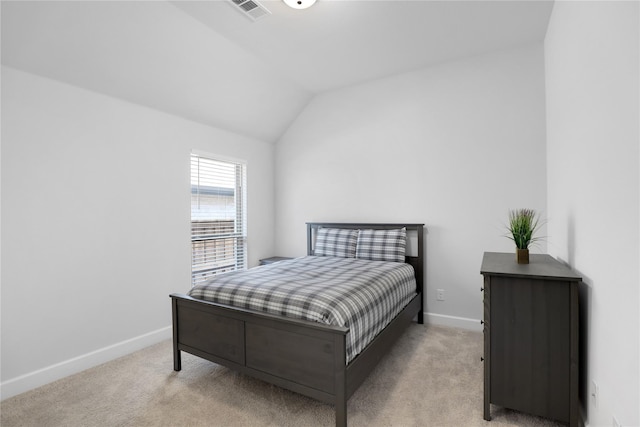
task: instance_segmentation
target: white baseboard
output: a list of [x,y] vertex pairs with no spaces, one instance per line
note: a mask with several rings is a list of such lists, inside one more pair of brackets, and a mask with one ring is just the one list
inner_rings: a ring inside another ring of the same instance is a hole
[[433,313],[424,313],[424,318],[426,323],[431,324],[447,326],[481,332],[483,328],[482,324],[480,323],[480,319],[473,319],[454,316],[445,315]]
[[103,348],[20,376],[0,383],[0,401],[36,388],[54,381],[104,363],[154,344],[171,337],[171,325]]

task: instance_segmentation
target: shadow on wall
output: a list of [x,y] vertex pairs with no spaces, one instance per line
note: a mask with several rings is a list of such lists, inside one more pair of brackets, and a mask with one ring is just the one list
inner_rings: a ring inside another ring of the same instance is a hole
[[579,398],[581,403],[583,414],[584,425],[588,424],[589,392],[589,360],[588,356],[589,340],[590,320],[592,289],[584,280],[588,280],[583,277],[583,281],[579,285],[579,369]]
[[592,289],[591,280],[574,267],[576,242],[575,231],[575,222],[573,213],[570,212],[567,221],[567,261],[561,260],[565,263],[582,277],[583,281],[579,285],[578,294],[579,302],[579,399],[581,403],[582,411],[582,418],[585,425],[588,425],[589,409],[590,386],[589,373],[589,357],[588,357],[590,325],[590,318],[592,299]]
[[567,263],[568,261],[569,266],[573,266],[575,261],[575,249],[576,245],[575,238],[575,222],[573,213],[571,212],[568,217],[567,224],[567,254],[568,258]]

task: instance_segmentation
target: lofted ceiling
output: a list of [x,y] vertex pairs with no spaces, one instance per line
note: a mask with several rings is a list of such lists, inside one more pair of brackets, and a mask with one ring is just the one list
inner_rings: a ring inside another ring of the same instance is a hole
[[307,10],[292,10],[279,0],[261,2],[272,14],[253,22],[226,0],[174,1],[10,1],[2,0],[2,64],[25,71],[126,100],[199,122],[270,142],[276,141],[315,94],[448,61],[544,40],[553,1],[517,1],[321,0]]

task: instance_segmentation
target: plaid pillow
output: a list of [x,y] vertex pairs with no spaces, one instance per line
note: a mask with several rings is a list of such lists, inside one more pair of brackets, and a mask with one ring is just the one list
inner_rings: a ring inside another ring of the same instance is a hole
[[401,229],[379,230],[360,230],[358,236],[356,252],[356,258],[377,261],[405,262],[406,234],[406,227]]
[[317,232],[314,253],[317,256],[327,256],[347,258],[355,258],[358,234],[358,230],[348,229],[324,228],[319,228]]

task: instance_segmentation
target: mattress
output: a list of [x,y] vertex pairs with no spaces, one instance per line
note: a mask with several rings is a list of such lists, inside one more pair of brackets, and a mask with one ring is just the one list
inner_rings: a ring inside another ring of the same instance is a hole
[[346,339],[347,363],[357,356],[402,310],[416,294],[416,285],[413,267],[406,263],[362,260],[363,259],[316,256],[306,256],[236,272],[222,274],[192,288],[188,295],[196,298],[227,305],[331,325],[346,327],[350,329]]

